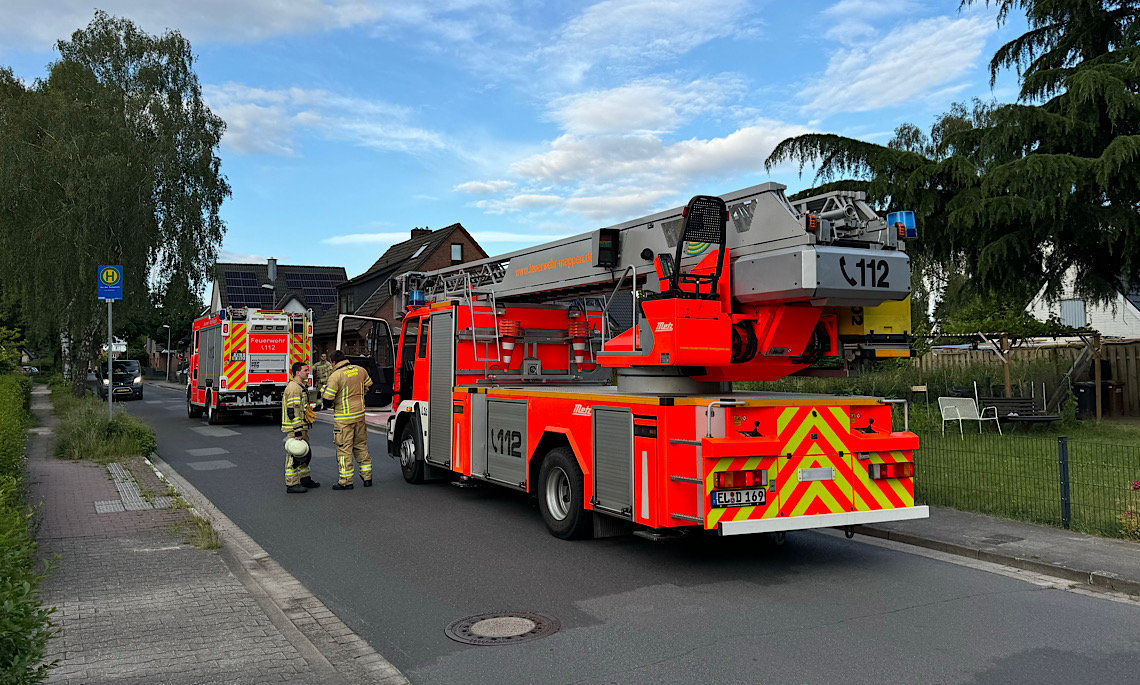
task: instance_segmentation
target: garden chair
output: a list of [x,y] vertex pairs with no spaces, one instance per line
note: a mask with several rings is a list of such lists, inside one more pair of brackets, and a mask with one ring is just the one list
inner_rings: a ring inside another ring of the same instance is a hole
[[[964,438],[963,420],[973,420],[978,422],[979,433],[983,432],[981,421],[994,421],[1000,435],[1001,428],[996,408],[987,406],[980,414],[975,400],[971,398],[939,397],[938,401],[942,420],[942,434],[945,435],[945,422],[950,421],[959,421],[960,435]],[[987,414],[992,411],[992,415]]]

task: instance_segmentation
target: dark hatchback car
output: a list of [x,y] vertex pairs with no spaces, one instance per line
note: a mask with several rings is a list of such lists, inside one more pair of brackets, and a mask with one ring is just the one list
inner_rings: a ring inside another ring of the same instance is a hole
[[109,383],[106,377],[106,366],[96,369],[96,388],[100,399],[106,399],[110,388],[116,398],[143,399],[143,389],[140,363],[136,360],[112,361],[112,383]]

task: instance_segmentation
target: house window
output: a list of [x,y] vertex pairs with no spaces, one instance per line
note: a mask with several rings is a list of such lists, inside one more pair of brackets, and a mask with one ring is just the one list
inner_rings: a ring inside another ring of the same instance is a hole
[[463,261],[462,253],[462,244],[454,243],[451,246],[451,261],[454,263],[458,263]]
[[1060,320],[1064,325],[1079,329],[1085,328],[1087,324],[1086,305],[1085,301],[1080,299],[1064,299],[1060,301]]
[[339,306],[338,311],[342,314],[352,314],[355,310],[354,298],[352,292],[345,291],[339,294]]

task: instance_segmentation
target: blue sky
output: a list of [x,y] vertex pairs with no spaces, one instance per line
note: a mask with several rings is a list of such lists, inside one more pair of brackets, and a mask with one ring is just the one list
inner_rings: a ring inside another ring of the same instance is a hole
[[[996,47],[1025,30],[1022,16],[998,28],[994,9],[983,6],[959,10],[958,0],[856,0],[789,2],[770,0],[606,0],[592,4],[494,0],[196,0],[102,0],[100,9],[133,19],[151,33],[174,27],[192,40],[206,99],[228,125],[220,156],[234,195],[222,208],[228,227],[222,258],[241,261],[275,256],[284,262],[344,266],[354,276],[416,225],[437,228],[460,221],[492,255],[682,204],[695,193],[720,194],[772,179],[799,191],[812,180],[787,167],[764,171],[763,160],[784,137],[810,131],[833,132],[884,143],[896,125],[908,120],[925,127],[954,101],[978,97],[1010,101],[1016,94],[1014,74],[1003,75],[991,89],[987,64]],[[27,81],[44,74],[56,40],[91,20],[92,0],[6,0],[0,7],[0,60]]]

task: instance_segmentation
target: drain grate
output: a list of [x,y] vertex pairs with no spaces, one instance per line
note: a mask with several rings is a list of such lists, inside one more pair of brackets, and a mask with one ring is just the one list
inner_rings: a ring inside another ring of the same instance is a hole
[[462,643],[481,646],[515,644],[543,638],[560,630],[560,622],[553,617],[531,612],[493,612],[467,617],[456,621],[447,626],[445,633],[451,639]]

